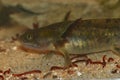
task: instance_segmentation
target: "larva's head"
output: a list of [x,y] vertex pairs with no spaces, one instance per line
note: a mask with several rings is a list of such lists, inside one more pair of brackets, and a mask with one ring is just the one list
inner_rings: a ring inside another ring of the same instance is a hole
[[40,28],[29,30],[28,30],[21,35],[19,36],[18,41],[19,41],[23,44],[31,46],[38,46],[36,47],[40,46],[39,47],[47,46],[57,40],[60,39],[61,35],[64,33],[67,28],[71,23],[72,22],[59,22],[61,23],[57,23],[53,24]]
[[[34,30],[28,30],[26,31],[21,35],[18,37],[18,41],[23,45],[32,46],[37,46],[38,44],[38,39],[37,41],[38,36],[37,32]],[[40,37],[40,36],[39,35],[39,37]]]

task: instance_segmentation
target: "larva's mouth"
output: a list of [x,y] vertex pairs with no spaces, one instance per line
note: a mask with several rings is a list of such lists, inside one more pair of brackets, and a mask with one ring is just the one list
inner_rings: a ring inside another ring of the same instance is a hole
[[19,49],[29,52],[31,52],[35,53],[33,52],[37,53],[41,52],[41,49],[38,47],[32,44],[26,43],[22,43],[18,41],[15,43],[17,44]]
[[43,45],[41,46],[37,44],[31,43],[25,43],[17,41],[17,45],[20,46],[30,49],[39,50],[46,50],[48,46],[49,45]]
[[44,46],[40,47],[26,43],[23,44],[20,44],[19,47],[19,49],[23,50],[27,52],[31,52],[40,54],[45,53],[47,53],[53,51],[53,47],[52,49],[50,48],[47,47],[49,46],[45,47],[46,46],[42,47]]
[[36,44],[28,43],[19,42],[18,40],[18,45],[21,46],[23,46],[27,48],[39,48],[41,47]]
[[38,48],[33,47],[26,45],[28,46],[24,45],[19,46],[20,49],[26,51],[27,52],[40,53],[44,53],[44,50],[42,50]]

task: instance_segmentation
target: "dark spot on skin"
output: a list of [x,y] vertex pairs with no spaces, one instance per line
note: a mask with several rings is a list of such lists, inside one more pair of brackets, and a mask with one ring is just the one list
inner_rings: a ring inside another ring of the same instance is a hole
[[110,19],[106,19],[106,23],[110,23],[112,21]]
[[79,26],[80,21],[81,23],[81,18],[76,20],[67,28],[67,29],[63,34],[61,37],[64,38],[66,38],[66,36],[69,36],[72,31],[73,31],[76,26]]
[[119,23],[120,20],[117,19],[113,22],[118,23]]
[[54,43],[55,48],[61,47],[65,45],[68,41],[67,39],[62,39],[57,41],[56,41],[55,45]]

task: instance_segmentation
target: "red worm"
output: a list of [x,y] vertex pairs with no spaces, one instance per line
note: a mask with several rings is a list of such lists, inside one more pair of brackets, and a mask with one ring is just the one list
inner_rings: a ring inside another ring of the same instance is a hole
[[89,63],[92,64],[99,64],[103,65],[103,62],[97,61],[94,62],[90,59],[88,59],[86,63],[87,66]]
[[1,71],[0,69],[0,73],[3,73],[2,69]]
[[108,61],[109,62],[115,61],[114,60],[113,58],[109,58]]
[[0,80],[4,80],[4,78],[1,74],[0,76]]
[[52,66],[50,70],[55,70],[60,69],[64,70],[71,67],[78,67],[78,65],[73,62],[72,64],[67,67],[54,66]]
[[104,55],[103,58],[103,62],[97,61],[94,62],[90,59],[89,58],[86,62],[86,65],[90,64],[88,63],[93,64],[99,64],[103,65],[103,69],[106,65],[106,61],[105,63],[106,55]]
[[10,74],[11,70],[9,69],[3,72],[4,75],[9,74]]
[[61,70],[65,69],[65,67],[53,66],[52,66],[50,70],[63,69]]
[[120,68],[120,65],[117,64],[116,67],[119,68]]
[[41,71],[39,70],[32,70],[34,71],[30,71],[18,74],[11,74],[15,77],[18,77],[29,74],[36,73],[41,73]]
[[103,63],[102,61],[103,69],[106,65],[106,60],[105,62],[106,56],[105,54],[103,57]]

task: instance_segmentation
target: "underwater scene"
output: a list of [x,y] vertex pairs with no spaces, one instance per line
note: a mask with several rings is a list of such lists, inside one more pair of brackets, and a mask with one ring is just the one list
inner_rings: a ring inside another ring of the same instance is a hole
[[120,0],[32,0],[0,0],[0,80],[119,80],[120,78]]

